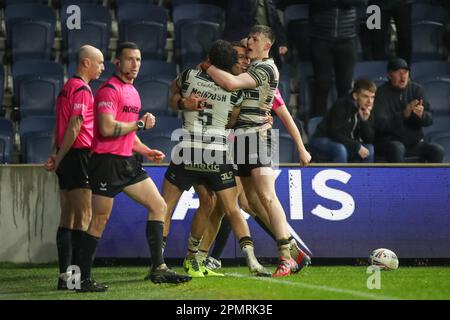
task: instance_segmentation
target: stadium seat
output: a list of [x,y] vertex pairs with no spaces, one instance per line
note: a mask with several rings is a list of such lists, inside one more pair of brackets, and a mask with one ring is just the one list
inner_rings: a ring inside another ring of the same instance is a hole
[[433,122],[431,126],[425,127],[423,129],[426,141],[430,141],[431,137],[436,134],[441,134],[439,133],[450,131],[450,115],[446,116],[433,115]]
[[[308,115],[310,114],[313,107],[314,99],[314,80],[312,77],[305,80],[299,84],[299,94],[300,104],[303,110],[300,110],[301,114]],[[327,108],[329,109],[336,100],[337,98],[337,94],[334,82],[334,80],[329,92],[327,102]]]
[[183,20],[199,20],[210,21],[218,23],[223,27],[225,20],[225,11],[218,6],[209,4],[197,3],[185,3],[176,6],[173,10],[173,23],[176,24]]
[[22,158],[24,163],[28,163],[41,164],[45,162],[48,158],[52,151],[52,132],[39,132],[27,137],[25,144],[25,156]]
[[426,20],[435,22],[444,23],[450,21],[449,15],[446,11],[442,6],[438,5],[423,3],[411,3],[411,17],[412,21],[419,21]]
[[57,96],[64,83],[64,68],[59,64],[54,62],[42,60],[25,60],[16,62],[12,67],[14,91],[14,105],[19,108],[19,112],[22,118],[31,115],[49,115],[53,114]]
[[284,66],[280,69],[280,77],[278,87],[282,97],[287,107],[289,105],[291,93],[291,81],[289,73]]
[[420,82],[420,79],[441,76],[445,76],[450,78],[450,62],[446,61],[422,61],[418,62],[412,62],[411,67],[410,75],[413,80]]
[[[278,152],[278,161],[280,164],[287,163],[298,163],[299,159],[297,150],[296,146],[294,142],[290,136],[282,133],[279,137],[278,143],[274,142],[274,153]],[[274,155],[273,159],[276,160],[276,158]]]
[[[29,163],[40,163],[45,162],[46,158],[42,161],[27,161],[30,159],[35,159],[36,155],[40,154],[38,149],[33,147],[29,141],[31,137],[40,136],[35,140],[30,140],[40,144],[40,145],[44,150],[42,152],[46,154],[41,157],[47,157],[50,153],[51,143],[51,139],[48,144],[48,146],[42,143],[47,140],[50,136],[50,140],[54,129],[56,120],[54,116],[31,116],[21,120],[20,125],[19,131],[21,144],[22,161]],[[31,146],[33,155],[30,158],[28,155],[28,151]]]
[[171,62],[167,62],[159,60],[142,60],[141,65],[138,77],[155,76],[159,76],[166,77],[169,79],[176,79],[177,73],[176,64]]
[[155,126],[151,129],[153,133],[154,132],[162,133],[167,135],[172,133],[173,131],[182,127],[183,123],[182,119],[172,116],[166,116],[162,115],[157,117],[156,116],[156,121]]
[[316,130],[318,124],[322,121],[323,117],[321,116],[317,116],[319,117],[314,117],[309,119],[308,122],[307,130],[309,139],[311,139],[313,136]]
[[[156,149],[161,151],[166,155],[162,163],[170,163],[171,159],[171,155],[172,149],[177,145],[178,141],[171,141],[171,135],[169,134],[160,133],[156,132],[156,133],[151,130],[143,131],[138,134],[141,141],[151,149]],[[144,159],[144,162],[148,162],[148,160]]]
[[450,161],[450,131],[446,131],[448,132],[442,132],[438,134],[433,135],[429,141],[432,142],[436,143],[442,146],[445,150],[444,163],[449,163]]
[[143,59],[165,59],[165,50],[167,34],[167,21],[168,19],[166,10],[160,6],[148,4],[135,4],[131,3],[120,6],[117,11],[117,18],[119,26],[119,37],[120,41],[129,41],[134,42],[139,45]]
[[309,4],[294,4],[286,7],[284,11],[284,24],[288,40],[289,46],[292,50],[291,56],[295,59],[299,58],[300,61],[310,61],[310,49],[309,26]]
[[444,40],[444,35],[445,29],[442,23],[430,21],[417,21],[412,23],[412,33],[415,37],[412,37],[412,61],[435,60],[446,60],[448,55]]
[[10,5],[15,4],[26,4],[24,3],[40,4],[46,5],[48,4],[48,0],[4,0],[3,3],[4,1],[5,8]]
[[4,91],[5,85],[4,87],[5,81],[4,82],[5,78],[4,68],[2,64],[0,64],[0,114],[4,111],[2,110],[3,106],[3,101]]
[[450,78],[440,77],[429,78],[423,79],[419,82],[423,87],[425,95],[431,105],[432,112],[436,115],[450,115]]
[[207,57],[207,54],[213,42],[220,38],[222,31],[220,26],[218,23],[209,21],[185,20],[176,25],[178,32],[178,38],[176,38],[176,44],[180,57],[181,61],[180,63],[185,65],[187,61],[191,62],[196,61],[197,64]]
[[45,5],[37,3],[24,3],[22,4],[10,4],[5,10],[5,15],[7,34],[8,47],[11,49],[13,62],[23,59],[50,59],[51,57],[55,33],[56,16],[51,8]]
[[199,62],[206,57],[208,51],[212,43],[216,40],[220,38],[223,30],[225,18],[225,11],[218,6],[206,4],[184,4],[176,6],[173,10],[173,19],[175,35],[175,42],[174,46],[175,52],[175,57],[179,60],[181,65],[185,66],[188,61],[189,65],[194,61]]
[[4,118],[0,118],[0,163],[10,163],[12,160],[13,149],[14,137],[14,130],[12,121]]
[[146,112],[150,112],[156,115],[167,115],[171,114],[169,107],[170,82],[163,79],[156,77],[149,76],[145,77],[140,77],[135,81],[135,86],[140,95],[141,99],[141,114]]
[[67,51],[67,57],[69,61],[74,60],[78,49],[83,45],[89,44],[99,49],[104,55],[105,59],[109,59],[109,54],[108,50],[111,32],[111,17],[108,8],[102,6],[94,3],[79,3],[77,4],[82,12],[81,19],[82,28],[69,30],[67,26],[67,20],[69,16],[67,12],[67,8],[71,3],[70,2],[62,6],[60,11],[62,30],[63,49]]
[[138,5],[143,4],[154,4],[156,5],[158,1],[156,0],[116,0],[115,3],[116,9],[118,9],[124,5],[133,4],[133,5],[136,4]]
[[387,61],[361,61],[357,62],[354,68],[353,77],[355,80],[361,78],[365,78],[369,79],[373,81],[378,80],[383,80],[383,81],[387,80]]

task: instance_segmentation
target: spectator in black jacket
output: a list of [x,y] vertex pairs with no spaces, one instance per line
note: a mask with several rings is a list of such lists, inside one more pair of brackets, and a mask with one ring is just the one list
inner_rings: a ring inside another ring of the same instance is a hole
[[379,87],[375,101],[374,107],[376,142],[375,146],[377,154],[383,155],[388,162],[404,162],[405,156],[419,156],[420,160],[424,162],[441,163],[444,157],[444,149],[440,145],[433,143],[426,143],[423,139],[424,136],[422,128],[432,125],[433,120],[430,105],[421,86],[409,80],[409,67],[406,61],[400,58],[396,58],[389,61],[388,66],[388,81]]
[[376,90],[376,86],[372,81],[364,79],[359,79],[355,83],[352,93],[338,99],[327,113],[322,121],[318,126],[311,142],[311,150],[313,154],[313,158],[317,158],[319,161],[340,163],[353,162],[374,162],[374,149],[373,145],[374,131],[373,117],[371,116]]
[[231,42],[235,41],[239,41],[247,37],[251,28],[255,25],[265,25],[271,27],[275,34],[276,38],[274,45],[273,45],[269,54],[274,60],[278,68],[281,68],[282,57],[288,52],[287,43],[287,39],[284,28],[279,18],[276,7],[272,0],[227,0],[226,7],[226,23],[223,35],[223,39],[227,40]]
[[311,57],[313,65],[314,75],[314,104],[311,112],[311,116],[324,116],[327,110],[327,97],[332,85],[334,71],[337,91],[339,98],[345,95],[352,89],[353,71],[356,60],[356,11],[355,6],[362,6],[367,4],[367,0],[312,0],[310,4],[310,26],[311,48]]

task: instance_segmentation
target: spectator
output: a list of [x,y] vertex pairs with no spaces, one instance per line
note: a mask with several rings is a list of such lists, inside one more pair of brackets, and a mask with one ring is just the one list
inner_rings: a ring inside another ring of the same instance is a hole
[[368,58],[376,60],[387,60],[388,58],[389,39],[390,19],[393,18],[395,22],[397,37],[397,41],[396,56],[404,59],[410,64],[412,51],[411,32],[411,5],[409,0],[369,0],[369,5],[378,5],[381,10],[381,29],[375,29],[368,32],[371,46]]
[[353,71],[356,60],[356,11],[355,6],[367,4],[367,0],[315,0],[310,2],[310,26],[311,48],[311,57],[314,73],[314,101],[311,116],[324,116],[327,110],[327,98],[333,82],[333,69],[335,78],[337,91],[340,98],[345,95],[352,89]]
[[376,90],[376,86],[372,81],[364,79],[356,80],[352,93],[345,96],[336,101],[317,128],[316,132],[311,142],[311,148],[314,156],[327,161],[339,163],[354,162],[374,162],[374,149],[373,145],[374,133],[374,128],[373,117],[371,113],[373,106]]
[[426,98],[422,86],[409,80],[409,67],[406,61],[400,58],[395,58],[388,62],[388,76],[389,80],[381,86],[378,90],[374,105],[375,114],[376,152],[384,156],[388,162],[404,162],[406,156],[418,156],[421,162],[426,162],[440,163],[443,161],[444,153],[442,146],[434,143],[426,143],[423,139],[424,136],[422,128],[432,125],[432,115],[430,105]]
[[276,40],[270,51],[270,56],[272,56],[278,68],[281,68],[282,58],[288,52],[287,43],[287,39],[284,28],[279,18],[276,7],[272,0],[228,0],[226,7],[227,18],[223,38],[229,41],[239,41],[244,38],[247,38],[250,29],[255,25],[265,25],[271,27],[275,34]]

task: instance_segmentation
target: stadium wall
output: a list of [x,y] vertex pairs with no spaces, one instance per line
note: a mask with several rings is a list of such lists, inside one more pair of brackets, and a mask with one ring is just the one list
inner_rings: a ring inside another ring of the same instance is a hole
[[55,175],[47,172],[41,166],[23,165],[0,165],[0,262],[29,263],[44,263],[56,260],[56,232],[59,222],[59,202],[57,181]]
[[[276,183],[277,193],[284,208],[293,233],[315,257],[328,258],[365,258],[375,248],[386,247],[395,251],[400,258],[450,258],[450,166],[375,166],[368,167],[335,165],[331,167],[314,165],[304,169],[293,166],[279,168]],[[59,218],[58,188],[55,175],[45,172],[41,166],[0,166],[0,261],[42,263],[56,260],[55,236]],[[128,199],[123,193],[116,198],[112,215],[97,251],[97,256],[105,258],[140,258],[149,257],[145,234],[145,223],[147,216],[145,209]],[[184,193],[173,215],[171,231],[165,253],[167,258],[180,258],[184,256],[193,214],[198,206],[198,200],[192,190]],[[276,257],[277,253],[273,240],[249,217],[249,224],[255,244],[255,253],[261,257]],[[231,235],[224,252],[224,258],[242,257],[236,239]],[[161,187],[166,166],[150,166],[145,168],[157,185]]]

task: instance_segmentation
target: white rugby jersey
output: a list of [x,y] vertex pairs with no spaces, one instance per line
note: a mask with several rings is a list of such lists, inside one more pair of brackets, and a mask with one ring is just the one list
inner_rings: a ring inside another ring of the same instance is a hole
[[181,74],[177,79],[177,84],[181,89],[181,93],[183,97],[187,97],[194,93],[203,98],[207,98],[204,111],[183,111],[183,129],[189,131],[190,135],[190,139],[184,139],[178,146],[185,148],[192,148],[211,149],[223,151],[227,151],[226,140],[229,132],[225,128],[229,120],[230,113],[234,106],[240,106],[243,100],[243,90],[231,92],[225,90],[216,84],[207,73],[196,69],[188,69]]
[[252,131],[259,131],[270,127],[264,119],[265,116],[270,115],[275,93],[279,80],[279,72],[272,58],[252,62],[246,72],[256,81],[257,87],[253,89],[246,89],[244,92],[244,98],[237,123],[236,128],[242,129],[247,132]]

